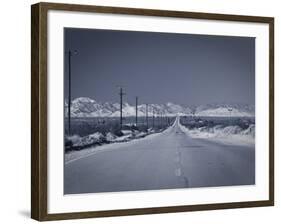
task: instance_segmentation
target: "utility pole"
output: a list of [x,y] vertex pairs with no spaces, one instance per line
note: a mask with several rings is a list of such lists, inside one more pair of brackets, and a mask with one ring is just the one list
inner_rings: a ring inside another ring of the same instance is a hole
[[147,131],[148,129],[148,104],[146,104],[146,119]]
[[162,130],[163,123],[161,122],[163,122],[162,119],[162,111],[160,114],[160,126]]
[[123,100],[123,96],[126,94],[123,92],[123,88],[121,86],[120,88],[120,93],[119,91],[120,99],[120,131],[122,128],[123,117],[122,114]]
[[70,137],[71,133],[71,52],[69,49],[68,54],[68,70],[69,80],[68,85],[69,83],[68,90],[68,134]]
[[70,49],[67,53],[68,55],[68,76],[69,80],[68,85],[68,133],[69,137],[71,134],[71,77],[72,79],[71,74],[71,58],[73,55],[74,54],[72,53],[77,54],[77,53],[76,49],[73,53]]
[[154,107],[152,108],[153,112],[152,110],[153,114],[152,119],[152,125],[154,129],[154,116],[155,118],[154,113],[155,115]]
[[228,111],[230,112],[230,116],[231,118],[231,113],[233,109],[232,108],[228,108]]
[[136,109],[135,107],[136,112],[135,123],[137,124],[135,124],[137,128],[138,122],[138,98],[136,95]]
[[233,108],[229,107],[228,110],[230,113],[230,118],[229,116],[230,120],[229,118],[230,122],[231,123],[232,123],[231,120],[231,115]]

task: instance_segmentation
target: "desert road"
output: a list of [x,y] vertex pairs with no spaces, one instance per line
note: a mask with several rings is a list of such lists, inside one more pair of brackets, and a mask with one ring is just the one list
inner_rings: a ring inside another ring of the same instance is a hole
[[[250,185],[255,184],[255,152],[254,147],[243,146],[227,145],[206,140],[196,139],[191,138],[183,129],[180,123],[180,119],[176,118],[174,124],[161,133],[153,134],[144,138],[125,143],[114,143],[114,150],[110,144],[105,146],[106,149],[83,158],[78,159],[69,163],[65,164],[64,175],[64,194],[70,194],[122,191],[164,189],[198,187],[224,186],[235,185]],[[120,148],[116,148],[116,144],[120,144]]]

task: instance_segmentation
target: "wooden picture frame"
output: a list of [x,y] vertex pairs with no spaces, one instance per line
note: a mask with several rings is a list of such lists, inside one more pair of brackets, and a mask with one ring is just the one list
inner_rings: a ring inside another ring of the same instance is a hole
[[[31,6],[31,38],[32,42],[31,49],[31,57],[32,61],[31,66],[31,113],[32,127],[31,132],[32,136],[31,147],[31,187],[31,218],[41,221],[67,219],[74,219],[117,216],[148,214],[180,212],[207,210],[269,206],[274,206],[274,18],[269,17],[231,15],[176,11],[170,11],[146,9],[110,7],[98,6],[48,3],[39,3]],[[268,195],[268,200],[263,200],[221,203],[157,207],[136,208],[98,211],[69,212],[63,213],[48,213],[48,115],[48,85],[48,57],[47,53],[48,45],[48,12],[51,10],[59,11],[116,14],[146,16],[172,18],[183,18],[204,20],[249,23],[268,24],[269,28],[269,104],[269,152]]]

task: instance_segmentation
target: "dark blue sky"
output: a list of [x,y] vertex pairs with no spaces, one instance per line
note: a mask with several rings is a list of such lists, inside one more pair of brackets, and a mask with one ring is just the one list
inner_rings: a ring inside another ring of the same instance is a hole
[[[78,54],[72,57],[72,98],[81,97],[90,97],[101,102],[119,102],[117,86],[122,85],[126,93],[125,101],[133,104],[135,96],[139,96],[141,103],[161,103],[172,102],[185,105],[215,103],[255,103],[255,38],[180,34],[148,32],[120,31],[87,29],[65,28],[65,51],[72,50],[77,50]],[[67,98],[68,86],[68,61],[65,57],[65,95]]]

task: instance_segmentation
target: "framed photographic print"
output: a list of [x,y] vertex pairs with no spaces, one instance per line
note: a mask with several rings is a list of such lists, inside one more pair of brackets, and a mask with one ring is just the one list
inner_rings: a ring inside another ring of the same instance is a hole
[[272,206],[274,202],[274,18],[266,17],[231,15],[159,10],[48,3],[39,3],[32,6],[32,155],[32,218],[42,221],[51,220],[145,214],[263,206]]

